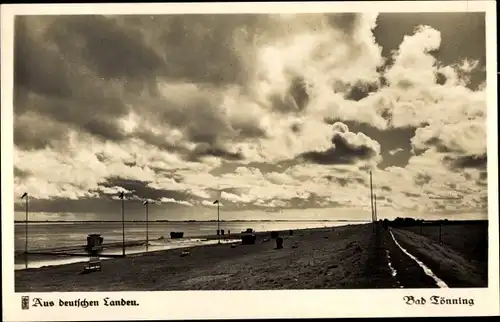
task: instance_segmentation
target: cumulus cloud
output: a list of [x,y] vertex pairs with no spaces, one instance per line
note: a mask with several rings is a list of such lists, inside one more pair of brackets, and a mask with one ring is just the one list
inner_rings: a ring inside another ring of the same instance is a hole
[[415,150],[420,151],[430,149],[434,150],[442,154],[443,161],[454,168],[465,168],[469,167],[486,168],[487,155],[486,146],[487,139],[486,136],[486,127],[485,120],[480,121],[473,121],[450,124],[435,124],[417,129],[415,136],[412,139],[412,145]]
[[436,62],[434,57],[429,53],[439,48],[441,41],[441,37],[440,32],[429,26],[420,26],[416,28],[414,35],[410,36],[405,36],[397,51],[394,54],[394,62],[390,68],[385,74],[385,78],[390,85],[404,89],[409,89],[415,86],[433,84],[435,80],[434,66]]
[[[472,75],[483,67],[477,57],[458,57],[451,63],[441,62],[439,54],[443,45],[452,40],[431,25],[416,26],[386,58],[383,54],[384,45],[375,36],[379,14],[340,14],[246,15],[77,16],[17,16],[15,27],[14,92],[15,194],[27,191],[46,207],[57,200],[96,202],[113,197],[118,190],[130,192],[130,199],[155,201],[164,206],[214,207],[213,200],[220,199],[226,207],[261,208],[355,207],[363,209],[367,206],[367,171],[371,168],[378,179],[380,206],[401,209],[441,208],[445,202],[429,198],[442,192],[463,197],[463,202],[446,207],[482,207],[486,176],[486,86],[472,87]],[[399,133],[407,137],[396,145],[393,141]]]
[[441,124],[437,123],[417,129],[415,136],[412,139],[412,144],[415,149],[424,150],[433,147],[442,152],[449,152],[464,153],[473,155],[486,154],[486,133],[485,122],[484,121],[473,121],[451,124]]
[[477,184],[482,172],[477,169],[471,168],[456,172],[450,170],[442,160],[443,156],[435,150],[428,150],[420,155],[411,157],[407,166],[403,167],[391,167],[374,172],[375,184],[379,195],[391,199],[390,205],[402,210],[414,208],[434,210],[445,205],[458,212],[461,206],[466,209],[483,209],[484,205],[480,202],[476,203],[478,196],[487,196],[487,190]]
[[328,150],[308,152],[301,154],[302,158],[308,161],[323,164],[332,164],[355,163],[359,161],[373,160],[377,161],[380,157],[380,144],[362,133],[356,133],[350,132],[348,127],[344,123],[338,122],[332,125],[333,135],[331,140],[332,146]]

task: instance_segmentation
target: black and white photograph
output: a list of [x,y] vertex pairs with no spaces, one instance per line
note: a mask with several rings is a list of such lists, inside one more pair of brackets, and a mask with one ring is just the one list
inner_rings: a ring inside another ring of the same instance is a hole
[[[13,283],[13,293],[28,296],[33,293],[122,292],[313,290],[398,290],[402,296],[411,290],[478,289],[498,288],[498,256],[498,212],[492,214],[488,188],[497,187],[497,145],[490,142],[492,106],[488,97],[497,91],[488,81],[489,48],[487,10],[445,11],[345,11],[199,12],[169,13],[168,9],[146,13],[99,12],[97,4],[91,14],[69,13],[15,14],[12,18],[11,102],[2,107],[2,142],[7,131],[12,151],[2,150],[2,169],[7,152],[12,176],[2,179],[2,229],[11,231],[2,237],[3,255],[12,265],[2,267]],[[465,292],[441,301],[461,307],[474,305]],[[25,302],[33,310],[48,303],[34,296]],[[107,297],[106,305],[124,305]],[[4,126],[11,119],[10,130]]]

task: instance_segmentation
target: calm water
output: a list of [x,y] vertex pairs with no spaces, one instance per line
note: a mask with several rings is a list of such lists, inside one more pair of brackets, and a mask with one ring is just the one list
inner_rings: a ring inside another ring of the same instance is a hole
[[[104,239],[104,243],[122,242],[122,224],[118,222],[52,223],[42,222],[44,223],[29,223],[28,230],[28,250],[38,250],[44,248],[85,245],[87,235],[93,233],[101,234]],[[217,222],[150,222],[148,230],[151,244],[148,248],[148,251],[195,246],[205,244],[217,243],[216,240],[203,240],[196,237],[216,234]],[[349,224],[349,222],[323,221],[303,221],[271,222],[247,221],[245,222],[221,222],[219,228],[236,233],[251,227],[256,231],[265,231],[338,226]],[[87,258],[71,257],[52,257],[30,255],[28,259],[30,268],[52,265],[57,265],[85,261]],[[146,239],[146,223],[138,222],[125,223],[125,241],[142,240]],[[25,224],[19,222],[15,227],[15,251],[17,255],[25,251]],[[183,231],[186,238],[179,240],[173,240],[169,239],[171,231]],[[126,253],[129,254],[146,252],[144,246],[127,247]],[[24,256],[15,256],[16,269],[25,268]],[[121,248],[106,250],[106,253],[121,254]],[[162,235],[166,238],[161,240]]]

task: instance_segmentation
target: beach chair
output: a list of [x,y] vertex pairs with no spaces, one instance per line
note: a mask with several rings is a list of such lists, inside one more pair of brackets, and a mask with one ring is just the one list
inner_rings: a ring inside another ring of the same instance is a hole
[[277,237],[276,240],[276,249],[282,249],[283,247],[283,238],[281,237]]
[[243,245],[251,245],[255,244],[256,240],[256,235],[252,233],[243,233],[241,236],[241,240]]
[[102,266],[101,261],[99,257],[91,257],[84,267],[84,272],[88,273],[96,271],[101,271]]

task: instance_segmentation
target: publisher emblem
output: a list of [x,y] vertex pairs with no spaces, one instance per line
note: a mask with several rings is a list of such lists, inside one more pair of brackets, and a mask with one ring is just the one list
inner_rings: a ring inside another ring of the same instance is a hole
[[29,296],[22,296],[21,298],[22,310],[28,310],[29,308]]

